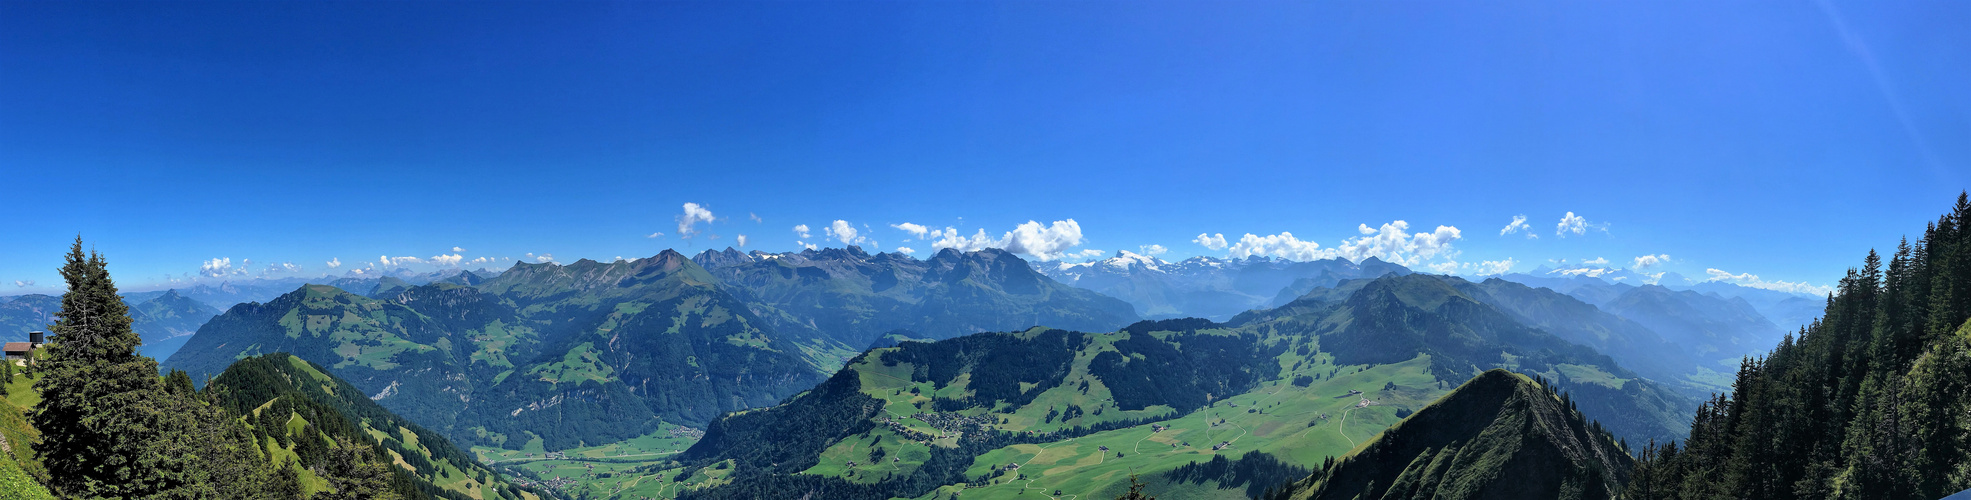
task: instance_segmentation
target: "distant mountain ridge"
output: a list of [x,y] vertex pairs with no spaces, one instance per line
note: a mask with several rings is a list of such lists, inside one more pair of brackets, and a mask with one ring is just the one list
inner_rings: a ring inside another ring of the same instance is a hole
[[857,246],[777,254],[706,251],[693,258],[742,299],[774,308],[783,331],[807,327],[860,350],[892,330],[908,330],[929,338],[948,338],[977,332],[1013,330],[1037,326],[1096,331],[1118,328],[1140,319],[1129,304],[1101,294],[1062,284],[1039,272],[1018,256],[997,248],[966,252],[946,248],[923,260],[897,253],[868,254]]
[[1280,305],[1317,287],[1331,286],[1339,280],[1377,277],[1386,274],[1410,274],[1410,269],[1370,257],[1358,263],[1339,258],[1307,262],[1261,257],[1226,259],[1199,256],[1177,262],[1166,261],[1154,256],[1119,250],[1114,257],[1081,263],[1061,263],[1039,266],[1040,272],[1067,284],[1099,292],[1129,302],[1146,318],[1200,317],[1222,321],[1248,310]]
[[174,290],[169,290],[143,302],[130,305],[130,315],[133,320],[132,326],[144,341],[138,348],[140,354],[157,359],[165,359],[175,352],[207,321],[222,312],[206,304],[179,294]]
[[[1664,339],[1681,347],[1686,354],[1709,370],[1730,371],[1739,357],[1753,354],[1820,316],[1825,300],[1802,295],[1747,287],[1721,282],[1691,282],[1665,275],[1659,282],[1672,284],[1651,284],[1629,279],[1614,282],[1588,274],[1559,274],[1555,271],[1535,271],[1542,275],[1508,274],[1498,278],[1562,293],[1649,328]],[[1629,278],[1633,276],[1600,274],[1617,278]]]
[[238,357],[286,351],[329,369],[386,407],[463,443],[519,447],[534,439],[551,450],[631,439],[654,428],[658,419],[698,427],[721,413],[765,405],[812,386],[845,347],[815,337],[810,330],[783,337],[748,305],[722,290],[710,273],[676,252],[666,251],[654,257],[606,263],[584,260],[569,264],[516,264],[512,269],[468,287],[478,274],[406,288],[400,283],[378,281],[366,296],[325,285],[307,285],[269,302],[238,305],[205,325],[164,366],[187,370],[198,380],[217,373]]
[[1491,367],[1550,374],[1583,402],[1583,410],[1606,422],[1618,434],[1639,439],[1680,437],[1689,426],[1684,414],[1697,405],[1694,399],[1654,381],[1640,377],[1601,351],[1567,340],[1523,322],[1525,318],[1469,295],[1463,289],[1483,292],[1486,288],[1454,277],[1416,274],[1341,282],[1336,288],[1318,290],[1278,309],[1252,311],[1231,320],[1230,326],[1304,332],[1319,339],[1321,351],[1332,354],[1339,365],[1395,363],[1423,353],[1431,357],[1432,373],[1440,380],[1458,380]]

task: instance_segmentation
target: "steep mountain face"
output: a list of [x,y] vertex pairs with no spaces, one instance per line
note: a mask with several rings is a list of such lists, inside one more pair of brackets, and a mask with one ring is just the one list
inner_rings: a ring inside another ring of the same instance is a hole
[[1642,324],[1671,342],[1681,346],[1696,359],[1724,363],[1711,368],[1726,369],[1736,364],[1739,357],[1757,352],[1777,342],[1786,333],[1742,299],[1723,300],[1692,291],[1675,291],[1657,285],[1647,285],[1632,289],[1602,305],[1603,309]]
[[[1635,440],[1679,438],[1689,426],[1685,416],[1696,401],[1626,369],[1606,355],[1520,322],[1514,315],[1461,292],[1453,283],[1466,283],[1459,279],[1422,275],[1411,275],[1345,282],[1334,289],[1321,289],[1278,309],[1250,312],[1230,322],[1245,328],[1268,328],[1318,337],[1321,351],[1332,354],[1339,365],[1395,363],[1422,354],[1430,356],[1433,374],[1441,380],[1457,380],[1486,369],[1502,368],[1554,377],[1563,388],[1575,394],[1584,411],[1607,424],[1619,435]],[[1578,335],[1591,335],[1593,330],[1583,330]],[[1472,289],[1485,291],[1483,284]]]
[[569,265],[523,264],[480,286],[527,318],[539,322],[543,335],[540,353],[484,391],[469,420],[461,423],[488,442],[518,449],[529,433],[541,438],[550,449],[599,444],[632,437],[653,429],[658,419],[699,427],[725,412],[768,405],[822,381],[821,360],[804,354],[814,347],[780,335],[740,301],[718,288],[716,278],[678,253],[667,251],[653,258],[606,264],[586,260]]
[[207,321],[222,313],[208,305],[178,294],[175,290],[169,290],[148,300],[130,306],[130,315],[133,320],[132,328],[141,336],[143,342],[138,349],[140,354],[157,359],[165,359],[174,353]]
[[283,351],[326,367],[396,413],[441,430],[449,426],[474,392],[475,381],[490,379],[506,360],[502,346],[533,341],[533,331],[507,313],[469,329],[455,329],[400,302],[367,298],[325,285],[308,285],[266,303],[243,303],[204,324],[185,346],[162,363],[163,368],[185,370],[198,382],[219,374],[238,359]]
[[[1447,282],[1465,294],[1505,312],[1519,323],[1543,330],[1569,342],[1589,347],[1614,359],[1624,366],[1654,380],[1669,383],[1684,383],[1699,375],[1699,362],[1677,346],[1640,324],[1604,311],[1594,306],[1546,288],[1535,288],[1497,278],[1475,283],[1456,278],[1446,278]],[[1721,387],[1694,387],[1702,394],[1729,389]]]
[[1038,325],[1070,329],[1105,330],[1120,327],[1139,319],[1129,304],[1094,292],[1061,284],[1036,271],[1020,258],[997,248],[964,253],[948,248],[925,260],[894,253],[868,254],[856,246],[780,254],[740,254],[735,251],[701,253],[696,259],[740,298],[764,307],[758,313],[789,333],[807,329],[858,349],[873,343],[888,331],[903,329],[933,338],[947,338],[976,332],[1021,329]]
[[13,296],[8,300],[0,303],[0,342],[23,342],[28,340],[30,331],[47,331],[50,324],[55,323],[54,313],[60,310],[60,297],[37,294]]
[[510,499],[535,498],[531,492],[524,492],[442,436],[383,408],[349,383],[333,376],[327,369],[282,352],[239,360],[211,381],[202,392],[209,401],[243,419],[276,460],[293,460],[303,477],[303,484],[315,484],[330,446],[338,438],[371,447],[378,456],[387,457],[393,466],[397,489],[414,498],[483,499]]
[[1065,283],[1121,299],[1133,305],[1146,318],[1200,317],[1222,321],[1247,310],[1282,304],[1317,287],[1331,286],[1341,280],[1410,273],[1407,268],[1370,258],[1358,264],[1341,259],[1301,262],[1265,258],[1227,259],[1197,257],[1174,263],[1150,256],[1120,250],[1114,258],[1082,263],[1064,263],[1038,268],[1045,274]]
[[1353,499],[1556,499],[1577,500],[1614,498],[1634,465],[1632,459],[1613,437],[1575,410],[1567,398],[1525,376],[1501,370],[1488,370],[1370,441],[1354,454],[1328,464],[1308,478],[1287,485],[1271,498],[1302,500]]
[[585,260],[568,265],[523,263],[473,288],[445,282],[395,289],[374,299],[324,285],[309,285],[267,303],[240,305],[207,323],[165,366],[188,371],[199,381],[242,357],[282,351],[324,366],[387,408],[466,443],[518,448],[534,440],[551,450],[618,441],[648,432],[661,420],[700,427],[721,413],[770,404],[819,382],[826,360],[811,354],[840,348],[800,342],[779,335],[743,303],[721,290],[709,273],[673,251],[655,257],[606,264]]

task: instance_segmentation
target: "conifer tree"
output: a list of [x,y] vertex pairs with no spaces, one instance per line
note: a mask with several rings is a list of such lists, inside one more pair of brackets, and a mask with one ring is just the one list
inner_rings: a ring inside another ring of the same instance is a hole
[[63,497],[96,498],[263,498],[267,492],[258,486],[268,479],[264,456],[237,425],[189,393],[188,376],[173,377],[179,390],[168,390],[160,381],[156,361],[135,352],[141,342],[100,253],[83,254],[79,236],[60,271],[68,286],[44,358],[38,365],[41,378],[34,383],[44,399],[31,410],[30,421],[43,435],[33,446],[49,473],[49,488]]
[[163,457],[146,454],[145,443],[160,438],[149,431],[154,413],[150,404],[157,394],[156,361],[136,355],[139,337],[132,329],[126,305],[119,297],[100,253],[84,254],[78,236],[60,270],[68,288],[50,331],[54,336],[40,367],[42,377],[34,384],[44,399],[32,409],[31,422],[42,434],[42,440],[33,446],[50,473],[50,487],[64,497],[140,497],[182,486],[182,481],[149,473],[144,466]]
[[318,500],[397,500],[401,498],[392,488],[390,482],[393,472],[390,465],[379,461],[367,446],[344,438],[338,438],[335,447],[329,450],[325,476],[335,491],[318,494],[311,498]]

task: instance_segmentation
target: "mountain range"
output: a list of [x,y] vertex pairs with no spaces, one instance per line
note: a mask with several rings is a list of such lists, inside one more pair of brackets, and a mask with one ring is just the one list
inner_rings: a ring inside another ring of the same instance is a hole
[[[1141,322],[1114,332],[1090,333],[1044,328],[977,334],[934,342],[906,342],[865,352],[818,387],[775,406],[726,416],[710,425],[704,438],[671,463],[646,466],[692,498],[755,498],[776,497],[877,498],[938,496],[963,489],[967,498],[1012,498],[1033,488],[1089,497],[1111,497],[1127,487],[1127,474],[1150,475],[1154,486],[1190,498],[1243,498],[1253,481],[1234,472],[1336,456],[1474,376],[1501,368],[1539,375],[1567,394],[1574,419],[1598,419],[1612,435],[1632,440],[1678,438],[1696,401],[1628,370],[1608,356],[1521,321],[1523,314],[1562,304],[1582,312],[1551,323],[1569,327],[1574,335],[1642,335],[1647,331],[1563,295],[1495,279],[1481,284],[1444,276],[1387,274],[1318,288],[1280,308],[1250,311],[1223,323],[1196,318]],[[1513,303],[1517,313],[1492,304]]]
[[1235,259],[1196,257],[1173,263],[1148,255],[1119,250],[1114,257],[1080,263],[1063,263],[1039,266],[1041,272],[1066,284],[1095,291],[1130,303],[1145,318],[1199,317],[1221,321],[1248,310],[1282,304],[1316,287],[1330,286],[1343,279],[1370,278],[1388,274],[1410,274],[1410,269],[1370,257],[1356,264],[1343,258],[1304,262],[1258,257]]
[[242,357],[285,351],[325,367],[386,407],[465,444],[520,449],[529,445],[554,450],[619,441],[653,431],[659,421],[701,428],[723,413],[768,405],[814,386],[866,345],[890,330],[952,336],[977,328],[1057,322],[1109,329],[1136,319],[1127,304],[1051,281],[1004,251],[944,252],[923,261],[893,254],[868,255],[855,248],[727,262],[715,272],[670,250],[650,258],[604,263],[585,260],[569,264],[521,264],[491,277],[465,271],[418,286],[389,276],[371,284],[366,296],[329,285],[306,285],[267,302],[238,305],[208,322],[163,364],[202,380]]
[[896,253],[868,254],[857,246],[777,254],[741,253],[731,247],[721,252],[705,251],[692,259],[719,278],[724,287],[743,299],[773,307],[784,314],[780,323],[785,329],[806,328],[824,332],[829,338],[860,350],[890,332],[903,330],[925,338],[940,339],[979,332],[1019,329],[1040,325],[1067,329],[1108,330],[1139,320],[1130,304],[1101,294],[1059,283],[1038,272],[1019,256],[994,248],[965,253],[947,248],[924,260]]

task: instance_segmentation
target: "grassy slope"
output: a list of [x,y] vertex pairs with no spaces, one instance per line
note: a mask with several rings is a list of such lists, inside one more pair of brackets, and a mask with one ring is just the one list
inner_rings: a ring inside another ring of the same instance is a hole
[[[378,428],[389,423],[344,414],[363,432],[380,441],[403,435],[403,448],[423,456],[435,470],[419,470],[411,465],[395,450],[388,451],[395,465],[410,472],[412,476],[443,489],[463,494],[471,498],[493,498],[498,496],[494,489],[503,486],[496,475],[483,482],[477,478],[490,469],[474,463],[457,464],[442,458],[432,449],[433,443],[421,443],[415,430],[399,426],[391,429]],[[298,357],[281,355],[276,361],[285,361],[291,372],[307,378],[307,380],[290,380],[297,388],[317,384],[325,394],[347,396],[338,392],[353,389]],[[293,442],[284,447],[270,438],[262,444],[276,464],[297,459]],[[309,424],[299,414],[291,413],[280,420],[285,423],[285,432],[296,436]],[[328,490],[326,481],[303,469],[301,473],[304,488],[312,493]],[[253,416],[258,417],[273,404],[271,400],[252,410]],[[362,395],[358,393],[352,397],[358,404],[375,405]],[[250,427],[258,422],[257,418],[244,421]],[[304,390],[302,398],[311,397]]]
[[53,499],[48,491],[33,479],[34,471],[41,471],[41,465],[33,459],[33,453],[28,445],[39,435],[28,423],[25,417],[25,411],[40,400],[39,395],[31,388],[35,379],[16,373],[13,383],[7,385],[8,394],[0,403],[0,434],[7,444],[6,449],[0,449],[0,500],[26,500]]
[[[1430,360],[1422,356],[1400,363],[1372,366],[1334,366],[1328,356],[1315,352],[1310,359],[1289,351],[1281,355],[1281,376],[1248,392],[1219,399],[1206,409],[1149,423],[1052,443],[1009,446],[980,455],[966,472],[969,477],[993,476],[991,486],[967,489],[955,484],[929,493],[923,498],[943,498],[962,490],[964,498],[1019,498],[1023,489],[1055,491],[1081,498],[1112,497],[1126,487],[1128,475],[1135,471],[1155,486],[1154,491],[1185,492],[1181,498],[1243,497],[1243,489],[1216,489],[1213,484],[1170,484],[1157,474],[1219,453],[1234,458],[1258,450],[1294,463],[1317,463],[1329,456],[1341,456],[1397,421],[1398,408],[1416,410],[1446,391],[1429,372]],[[861,379],[863,393],[883,401],[887,415],[911,431],[934,437],[925,443],[884,427],[838,440],[823,452],[819,463],[802,473],[840,477],[853,482],[873,482],[910,473],[929,459],[931,446],[951,446],[955,438],[914,415],[929,411],[932,396],[951,398],[967,394],[963,379],[934,392],[933,384],[910,382],[911,365],[884,366],[875,355],[852,367]],[[1168,415],[1171,408],[1158,406],[1136,411],[1114,410],[1108,388],[1087,373],[1089,361],[1125,334],[1094,335],[1090,346],[1078,353],[1066,381],[1018,408],[999,407],[990,417],[1005,421],[996,427],[1010,431],[1047,431],[1111,421]],[[609,491],[597,498],[675,497],[679,490],[717,484],[721,469],[705,468],[680,483],[672,480],[681,469],[652,467],[639,472],[624,466],[597,464],[596,471],[610,471],[609,478],[574,477],[580,486],[561,490]],[[1069,421],[1045,421],[1048,410],[1072,405],[1090,408],[1105,404],[1110,407],[1100,415],[1088,413]],[[1347,395],[1351,389],[1383,404],[1355,409],[1360,397]],[[1318,376],[1307,388],[1293,385],[1290,381],[1299,375]],[[994,472],[989,469],[1009,463],[1023,464],[1017,472]],[[873,465],[869,459],[877,447],[884,458]],[[983,415],[987,410],[975,407],[960,414]],[[1082,379],[1090,382],[1086,395],[1078,389]],[[1220,442],[1231,442],[1230,448],[1212,450]],[[1152,424],[1169,427],[1158,433]]]

